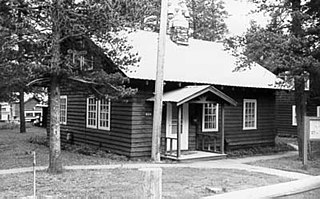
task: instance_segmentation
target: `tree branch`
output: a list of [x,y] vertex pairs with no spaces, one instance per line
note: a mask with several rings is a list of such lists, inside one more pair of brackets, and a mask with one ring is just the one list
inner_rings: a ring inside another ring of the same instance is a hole
[[27,87],[33,85],[38,82],[42,82],[49,81],[49,78],[45,77],[47,78],[42,78],[36,79],[30,82],[26,85]]

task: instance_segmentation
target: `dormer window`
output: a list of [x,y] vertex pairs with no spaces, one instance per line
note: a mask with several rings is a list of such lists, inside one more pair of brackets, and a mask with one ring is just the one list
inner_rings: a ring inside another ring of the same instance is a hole
[[83,55],[80,55],[79,59],[80,65],[80,70],[85,70],[85,59]]
[[87,70],[93,70],[94,68],[94,58],[95,57],[91,56],[90,64],[88,66]]
[[78,66],[81,71],[89,71],[94,69],[94,58],[92,55],[88,60],[87,51],[81,51],[73,50],[69,50],[68,53],[72,54],[72,63],[76,66]]

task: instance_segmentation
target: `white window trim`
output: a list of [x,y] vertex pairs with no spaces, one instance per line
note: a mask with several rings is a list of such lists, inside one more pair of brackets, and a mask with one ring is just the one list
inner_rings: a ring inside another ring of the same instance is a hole
[[292,126],[297,126],[296,110],[296,105],[292,105]]
[[317,106],[317,117],[320,117],[320,106]]
[[[243,102],[243,130],[256,130],[257,128],[257,100],[255,99],[244,99]],[[246,127],[245,124],[245,117],[246,103],[254,103],[254,120],[255,122],[253,127]]]
[[108,116],[108,123],[107,127],[100,126],[100,120],[101,106],[100,107],[101,103],[101,100],[98,100],[98,122],[97,120],[98,124],[98,129],[107,130],[109,131],[110,129],[110,125],[111,117],[110,119],[111,113],[111,102],[109,98],[108,100],[108,109],[109,107]]
[[[97,121],[98,123],[97,118],[97,110],[96,112],[96,116],[95,121],[96,119],[96,125],[89,125],[88,122],[89,108],[89,99],[94,99],[94,97],[89,97],[87,98],[86,107],[87,107],[86,110],[86,127],[89,128],[97,128]],[[96,99],[96,107],[97,105],[96,111],[98,108],[98,102]]]
[[205,126],[205,104],[203,104],[202,113],[202,132],[207,132],[218,131],[219,127],[218,129],[219,124],[218,126],[219,117],[218,119],[219,113],[218,115],[219,111],[219,104],[215,104],[216,108],[215,112],[216,116],[215,120],[216,126],[216,128],[206,129]]
[[88,128],[92,128],[97,129],[110,131],[111,123],[111,102],[109,98],[108,103],[109,109],[108,116],[109,120],[108,121],[108,126],[106,127],[100,126],[100,114],[101,110],[100,103],[101,105],[101,100],[96,99],[96,118],[95,117],[96,124],[94,125],[90,125],[88,124],[89,106],[89,99],[95,99],[94,97],[88,97],[86,107],[87,107],[86,114],[86,127]]
[[[65,121],[63,122],[60,121],[60,124],[66,125],[67,123],[67,108],[68,110],[67,106],[67,96],[66,95],[62,95],[61,97],[60,95],[60,100],[63,99],[65,99],[66,101],[66,105],[65,103],[66,108],[65,109],[65,113],[64,118],[65,116]],[[60,113],[61,115],[61,111],[60,109]],[[60,117],[61,119],[61,116]]]

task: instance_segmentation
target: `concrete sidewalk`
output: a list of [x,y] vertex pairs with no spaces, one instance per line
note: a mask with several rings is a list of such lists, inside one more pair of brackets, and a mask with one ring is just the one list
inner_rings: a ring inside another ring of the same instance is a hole
[[203,197],[202,199],[251,199],[274,198],[289,195],[296,194],[304,192],[311,190],[320,188],[320,176],[313,176],[315,177],[310,177],[305,179],[282,183],[266,186],[253,188],[242,190],[231,192],[223,194],[214,195],[214,196]]
[[[109,169],[122,168],[135,169],[156,167],[160,167],[164,168],[168,167],[175,168],[187,167],[194,168],[206,168],[232,169],[243,170],[251,172],[256,172],[279,176],[288,178],[293,179],[302,179],[309,178],[310,175],[294,172],[280,170],[250,165],[244,164],[245,163],[260,160],[272,159],[291,156],[298,154],[291,152],[279,155],[259,156],[245,158],[231,159],[227,159],[207,161],[203,161],[191,163],[162,164],[150,163],[125,164],[105,165],[81,165],[65,166],[64,168],[67,170],[81,170],[92,169],[90,170]],[[0,175],[3,174],[17,173],[30,172],[34,170],[31,166],[27,168],[20,168],[4,170],[0,170]],[[47,166],[39,166],[35,168],[38,171],[47,169]]]

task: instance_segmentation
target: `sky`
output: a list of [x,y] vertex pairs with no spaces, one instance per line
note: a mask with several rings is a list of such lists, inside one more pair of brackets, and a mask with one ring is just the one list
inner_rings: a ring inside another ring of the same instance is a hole
[[246,31],[246,30],[249,26],[250,21],[254,19],[256,21],[263,26],[266,25],[268,18],[261,13],[257,14],[249,14],[250,10],[255,9],[255,4],[251,3],[246,0],[224,0],[225,2],[225,7],[230,16],[225,21],[228,27],[230,33],[228,34],[233,35],[240,35]]

